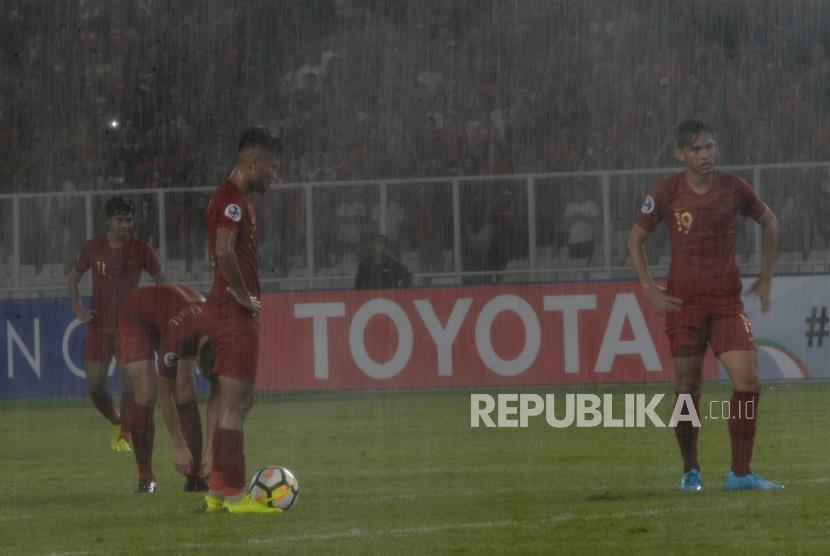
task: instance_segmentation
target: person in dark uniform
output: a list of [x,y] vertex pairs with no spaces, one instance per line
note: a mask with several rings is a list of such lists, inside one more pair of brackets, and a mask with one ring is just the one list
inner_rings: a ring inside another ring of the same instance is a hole
[[407,288],[412,286],[412,274],[401,262],[391,256],[386,252],[387,244],[387,237],[380,233],[375,240],[372,253],[363,258],[358,265],[354,288],[358,290]]

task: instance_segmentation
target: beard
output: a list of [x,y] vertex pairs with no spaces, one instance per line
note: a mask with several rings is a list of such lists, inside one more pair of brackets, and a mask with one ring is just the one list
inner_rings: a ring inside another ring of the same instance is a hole
[[267,188],[268,184],[267,180],[263,178],[263,179],[258,178],[250,180],[250,185],[251,191],[261,193],[265,193]]

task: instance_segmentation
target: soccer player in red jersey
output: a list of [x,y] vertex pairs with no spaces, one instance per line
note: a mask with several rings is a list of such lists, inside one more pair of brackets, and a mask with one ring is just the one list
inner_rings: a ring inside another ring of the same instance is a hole
[[218,425],[214,433],[212,466],[209,491],[203,504],[203,510],[209,512],[224,510],[233,513],[274,512],[279,511],[254,502],[244,491],[246,482],[243,427],[245,419],[253,404],[258,351],[259,315],[261,310],[257,252],[257,230],[254,208],[248,196],[254,192],[264,192],[269,183],[276,178],[277,161],[282,149],[281,142],[262,127],[253,127],[244,131],[240,139],[236,164],[229,178],[216,189],[208,205],[206,217],[210,259],[214,268],[214,282],[205,307],[208,335],[216,353],[213,371],[218,383],[219,409]]
[[[134,388],[134,403],[132,421],[132,441],[139,473],[139,480],[136,492],[154,493],[157,485],[151,464],[155,431],[154,416],[155,403],[158,396],[165,422],[172,439],[175,468],[186,476],[185,491],[206,491],[207,485],[202,477],[209,473],[202,465],[202,439],[201,420],[195,396],[193,360],[197,356],[199,366],[204,374],[209,375],[212,362],[212,349],[204,332],[204,297],[188,287],[174,284],[163,284],[136,289],[128,294],[119,310],[117,328],[117,352],[119,359],[123,361]],[[208,438],[215,425],[215,397],[212,389],[208,404]],[[157,378],[154,354],[158,354],[158,376]]]
[[[760,387],[756,349],[749,320],[743,311],[740,282],[735,256],[735,224],[737,214],[756,220],[762,227],[762,263],[760,276],[748,291],[759,298],[763,312],[770,311],[772,267],[776,252],[778,225],[775,216],[742,178],[715,170],[716,143],[713,128],[702,120],[690,120],[680,124],[676,131],[676,157],[686,165],[685,171],[657,183],[646,198],[628,237],[628,249],[643,292],[658,313],[666,315],[666,328],[671,347],[678,394],[689,394],[698,413],[704,355],[708,344],[723,365],[733,384],[728,425],[731,441],[731,469],[727,475],[725,486],[727,490],[759,489],[768,490],[784,488],[751,472],[750,462],[754,440]],[[652,281],[642,244],[661,221],[666,221],[671,244],[671,262],[667,289],[660,288]],[[703,486],[697,454],[698,429],[685,420],[674,429],[685,467],[680,489],[697,492]]]
[[[85,346],[85,373],[90,396],[94,405],[113,426],[111,446],[114,451],[130,451],[129,440],[129,419],[132,403],[132,389],[120,363],[117,367],[122,388],[120,412],[115,409],[107,384],[108,369],[115,352],[116,311],[127,294],[137,288],[142,270],[148,272],[156,283],[164,283],[164,277],[152,246],[131,236],[135,226],[134,207],[131,201],[120,197],[116,197],[108,200],[105,206],[107,229],[106,234],[85,242],[67,282],[68,295],[78,319],[87,325],[87,334]],[[89,309],[82,307],[77,283],[88,269],[92,269],[92,303]]]

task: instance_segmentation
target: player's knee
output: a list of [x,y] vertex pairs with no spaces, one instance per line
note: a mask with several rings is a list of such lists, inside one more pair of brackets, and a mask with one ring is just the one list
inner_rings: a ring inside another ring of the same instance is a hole
[[749,392],[753,392],[755,393],[760,392],[761,386],[761,381],[757,374],[754,373],[742,378],[740,385],[736,385],[738,390]]
[[246,392],[242,397],[240,405],[240,409],[243,417],[251,410],[254,402],[254,396],[253,392]]
[[699,379],[689,376],[684,377],[679,377],[676,381],[676,388],[677,392],[682,393],[692,393],[699,392],[701,388],[701,383]]

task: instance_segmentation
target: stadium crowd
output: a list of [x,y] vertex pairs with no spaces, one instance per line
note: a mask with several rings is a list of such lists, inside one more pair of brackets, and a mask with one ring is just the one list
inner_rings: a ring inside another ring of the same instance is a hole
[[[464,1],[338,0],[227,3],[221,0],[140,0],[136,2],[29,3],[11,7],[0,21],[0,163],[3,193],[212,186],[228,171],[222,166],[241,127],[259,121],[280,134],[287,151],[279,179],[294,182],[673,167],[671,132],[678,121],[694,114],[716,125],[724,165],[830,160],[830,38],[830,8],[809,0],[666,3],[603,0],[496,2]],[[502,268],[508,259],[526,256],[525,190],[519,182],[472,183],[462,187],[465,270]],[[386,227],[391,247],[418,250],[421,270],[448,270],[442,251],[452,248],[450,236],[434,237],[450,218],[448,190],[425,186],[391,194]],[[378,228],[377,190],[354,187],[326,190],[314,201],[318,266],[331,266],[347,254],[366,247]],[[769,204],[810,228],[783,232],[787,250],[829,248],[830,185],[826,171],[800,172],[794,182],[764,192]],[[193,259],[202,239],[189,231],[201,221],[205,201],[185,202],[183,197],[167,204],[168,238],[175,238],[171,256]],[[272,264],[286,268],[305,244],[301,195],[282,194],[271,231],[288,253]],[[544,242],[555,246],[567,244],[566,205],[579,197],[580,183],[538,201],[552,221],[540,224]],[[56,227],[54,242],[72,242],[72,208],[56,201],[42,218],[26,218],[23,237],[49,248],[43,230]],[[152,222],[154,205],[147,201],[141,221]],[[157,244],[152,227],[147,226],[143,238]],[[616,217],[627,230],[632,213]],[[399,226],[406,245],[395,245]]]

